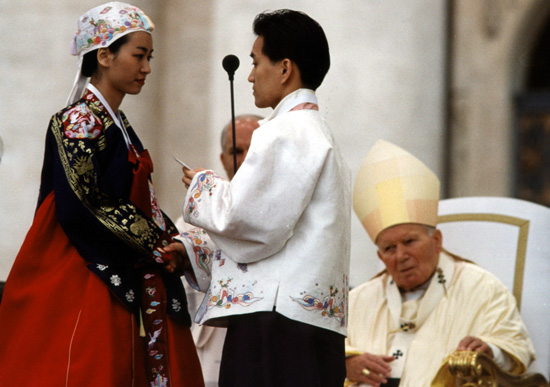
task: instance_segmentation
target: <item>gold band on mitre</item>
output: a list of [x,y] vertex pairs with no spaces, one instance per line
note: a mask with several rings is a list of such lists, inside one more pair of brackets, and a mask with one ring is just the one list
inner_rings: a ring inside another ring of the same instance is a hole
[[378,140],[368,153],[362,163],[355,181],[353,196],[353,207],[356,214],[374,243],[380,232],[389,227],[400,224],[409,223],[422,224],[435,227],[437,223],[437,217],[440,186],[440,182],[436,176],[425,164],[403,149],[393,144],[383,140]]

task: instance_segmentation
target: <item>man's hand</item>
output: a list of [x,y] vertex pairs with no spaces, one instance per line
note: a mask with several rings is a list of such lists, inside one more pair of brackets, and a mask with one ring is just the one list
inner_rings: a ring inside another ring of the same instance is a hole
[[467,336],[461,340],[456,350],[468,350],[473,351],[482,352],[489,356],[490,358],[494,357],[492,349],[485,342],[480,339],[476,337],[471,336]]
[[387,378],[391,377],[391,368],[389,364],[395,358],[391,356],[380,356],[367,353],[346,358],[346,364],[347,378],[352,381],[364,383],[376,387],[383,383],[387,383]]
[[202,168],[197,168],[193,170],[188,169],[182,166],[182,170],[184,174],[182,180],[187,189],[190,185],[193,178],[196,174],[196,173],[206,170]]

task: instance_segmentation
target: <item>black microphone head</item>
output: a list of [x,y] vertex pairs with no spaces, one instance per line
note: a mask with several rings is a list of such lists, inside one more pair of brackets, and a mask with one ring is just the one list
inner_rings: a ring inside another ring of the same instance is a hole
[[239,66],[240,62],[237,56],[231,54],[226,56],[225,56],[222,62],[222,65],[225,70],[229,75],[229,79],[232,80],[233,76],[234,73]]

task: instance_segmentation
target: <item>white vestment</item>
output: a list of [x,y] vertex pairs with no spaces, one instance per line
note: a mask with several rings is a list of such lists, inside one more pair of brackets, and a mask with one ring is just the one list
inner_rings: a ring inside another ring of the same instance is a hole
[[349,261],[350,217],[350,173],[334,141],[329,128],[316,110],[291,110],[305,103],[316,104],[315,94],[309,89],[299,89],[284,98],[269,117],[260,122],[260,127],[254,131],[247,157],[230,183],[209,171],[198,173],[191,182],[184,204],[184,220],[200,228],[183,234],[180,238],[184,243],[193,264],[199,287],[207,292],[195,321],[212,325],[224,324],[226,316],[274,310],[291,319],[337,332],[346,335]]
[[441,253],[437,269],[425,294],[420,299],[402,302],[398,288],[387,272],[382,274],[350,291],[350,315],[346,345],[346,354],[367,352],[378,355],[391,355],[397,358],[391,364],[393,377],[401,378],[400,386],[418,387],[429,386],[447,355],[454,351],[465,336],[474,336],[494,345],[509,354],[516,364],[514,372],[523,372],[534,359],[534,349],[529,335],[517,309],[515,299],[500,281],[490,273],[472,263]]

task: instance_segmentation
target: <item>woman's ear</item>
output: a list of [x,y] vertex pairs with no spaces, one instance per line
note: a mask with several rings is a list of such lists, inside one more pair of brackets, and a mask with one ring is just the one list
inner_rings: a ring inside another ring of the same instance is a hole
[[109,67],[110,61],[110,50],[107,48],[99,48],[97,51],[97,58],[98,64],[104,67]]

